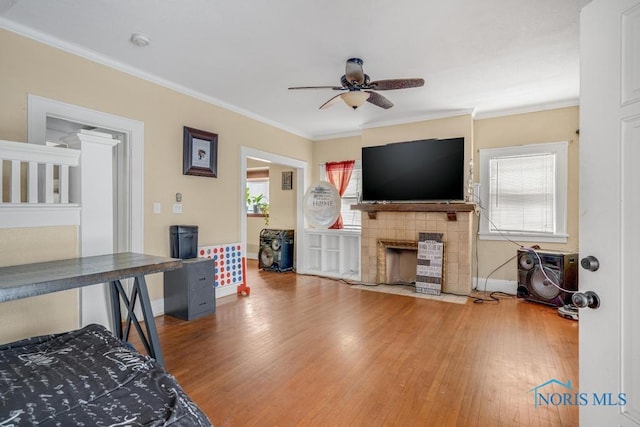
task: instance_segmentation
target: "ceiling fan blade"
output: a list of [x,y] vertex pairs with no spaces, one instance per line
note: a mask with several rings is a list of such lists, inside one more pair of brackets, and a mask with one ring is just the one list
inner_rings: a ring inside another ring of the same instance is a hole
[[410,79],[400,79],[380,80],[372,82],[369,85],[370,88],[374,90],[387,90],[402,89],[409,88],[420,87],[424,85],[424,79],[420,78],[414,78]]
[[326,89],[341,90],[345,90],[345,88],[336,86],[305,86],[301,87],[289,87],[288,90],[309,89]]
[[361,85],[364,81],[363,61],[359,58],[351,58],[346,61],[345,76],[347,81],[352,84]]
[[393,103],[385,97],[377,93],[372,91],[366,90],[365,92],[369,93],[370,95],[367,101],[382,108],[387,109],[393,107]]
[[342,95],[340,94],[333,97],[319,107],[321,109],[326,109],[332,106],[337,103],[341,100],[340,96]]

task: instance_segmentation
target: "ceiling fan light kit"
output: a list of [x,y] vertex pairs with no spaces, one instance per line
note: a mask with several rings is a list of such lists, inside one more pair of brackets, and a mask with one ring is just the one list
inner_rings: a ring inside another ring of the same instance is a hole
[[350,107],[354,110],[361,106],[367,101],[370,96],[370,94],[366,92],[358,91],[350,91],[344,93],[340,95],[341,99]]
[[420,87],[424,85],[424,79],[420,78],[402,79],[392,79],[375,81],[371,82],[369,76],[363,72],[363,61],[359,58],[351,58],[346,61],[345,74],[340,78],[341,86],[316,86],[290,87],[289,90],[302,89],[327,89],[347,91],[339,95],[336,95],[320,106],[320,109],[325,109],[337,103],[338,99],[342,99],[348,106],[355,110],[361,106],[366,102],[373,104],[381,108],[387,109],[392,107],[393,103],[386,98],[374,91],[402,89]]

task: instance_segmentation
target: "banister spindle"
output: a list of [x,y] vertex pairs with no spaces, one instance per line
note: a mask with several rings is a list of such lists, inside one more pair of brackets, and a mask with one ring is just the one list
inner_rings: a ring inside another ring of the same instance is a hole
[[21,201],[21,185],[20,168],[21,162],[18,160],[12,160],[11,163],[10,201],[12,203],[19,204]]

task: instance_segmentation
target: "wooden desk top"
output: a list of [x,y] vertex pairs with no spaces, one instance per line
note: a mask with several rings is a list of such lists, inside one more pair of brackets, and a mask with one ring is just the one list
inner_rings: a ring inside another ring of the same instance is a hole
[[8,301],[96,284],[182,268],[182,260],[128,252],[121,253],[21,265],[0,268],[0,302]]

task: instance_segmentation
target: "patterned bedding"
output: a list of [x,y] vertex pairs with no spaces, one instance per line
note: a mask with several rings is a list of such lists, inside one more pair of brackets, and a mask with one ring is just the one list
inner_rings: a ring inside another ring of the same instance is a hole
[[184,392],[175,379],[151,358],[133,350],[117,339],[104,326],[90,325],[82,329],[66,333],[32,338],[0,346],[0,426],[28,426],[32,425],[49,426],[211,426],[210,421]]

